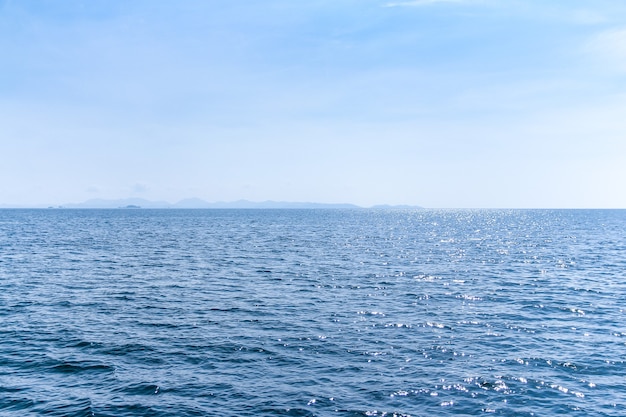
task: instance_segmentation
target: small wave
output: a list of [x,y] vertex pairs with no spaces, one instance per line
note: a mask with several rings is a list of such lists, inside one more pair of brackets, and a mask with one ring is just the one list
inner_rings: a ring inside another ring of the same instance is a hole
[[113,392],[118,393],[122,393],[128,395],[157,395],[163,392],[161,387],[155,384],[134,383],[132,384],[127,384],[113,389]]
[[51,368],[53,372],[61,373],[65,374],[80,373],[84,372],[99,373],[103,372],[108,373],[113,373],[115,370],[115,368],[111,366],[103,364],[74,363],[68,362],[64,362],[60,364],[55,365]]

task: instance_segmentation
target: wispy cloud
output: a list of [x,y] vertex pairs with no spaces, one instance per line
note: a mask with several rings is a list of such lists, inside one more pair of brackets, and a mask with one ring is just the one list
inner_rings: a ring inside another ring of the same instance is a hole
[[581,9],[577,10],[574,10],[569,13],[569,18],[575,23],[585,25],[594,25],[604,23],[608,21],[607,16],[597,11],[585,9]]
[[387,3],[383,6],[388,7],[410,7],[425,6],[434,4],[439,3],[468,3],[468,0],[409,0],[407,1],[400,1]]
[[599,33],[594,36],[585,44],[584,49],[586,52],[591,54],[601,61],[605,68],[616,70],[620,72],[626,72],[626,28],[620,28],[604,31]]

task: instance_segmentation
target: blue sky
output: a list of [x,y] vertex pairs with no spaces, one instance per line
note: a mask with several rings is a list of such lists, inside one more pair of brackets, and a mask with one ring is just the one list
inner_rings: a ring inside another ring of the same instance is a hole
[[0,204],[61,204],[95,198],[137,197],[174,202],[191,196],[213,201],[248,199],[373,204],[414,204],[430,207],[626,207],[626,2],[595,0],[405,0],[179,0],[0,0]]

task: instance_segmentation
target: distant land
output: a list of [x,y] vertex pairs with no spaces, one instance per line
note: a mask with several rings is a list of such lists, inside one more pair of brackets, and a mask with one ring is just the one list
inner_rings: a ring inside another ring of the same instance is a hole
[[[208,202],[198,198],[193,198],[185,199],[173,204],[163,201],[154,201],[138,198],[129,198],[125,199],[91,199],[81,203],[70,203],[59,206],[51,206],[48,208],[89,209],[137,209],[141,208],[146,209],[362,209],[366,208],[379,209],[419,209],[423,208],[419,206],[401,205],[377,205],[369,207],[363,207],[352,204],[336,204],[305,202],[294,202],[272,201],[255,202],[246,200],[241,200],[230,202]],[[9,206],[5,205],[4,208],[19,208],[16,206]]]

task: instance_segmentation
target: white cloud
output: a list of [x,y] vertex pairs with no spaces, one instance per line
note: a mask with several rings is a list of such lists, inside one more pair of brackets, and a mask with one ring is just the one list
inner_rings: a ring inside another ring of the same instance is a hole
[[579,9],[571,12],[569,16],[571,20],[575,23],[585,25],[594,25],[603,23],[607,22],[608,18],[603,14],[597,11],[584,9]]
[[621,72],[626,72],[626,28],[614,29],[601,32],[592,37],[584,46],[584,51],[598,59],[605,69],[614,70]]
[[424,6],[439,3],[467,3],[467,0],[411,0],[405,1],[392,2],[385,4],[385,7],[407,7]]

